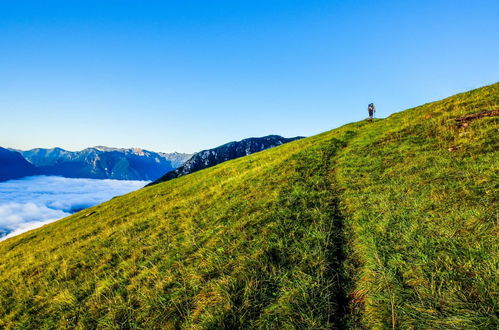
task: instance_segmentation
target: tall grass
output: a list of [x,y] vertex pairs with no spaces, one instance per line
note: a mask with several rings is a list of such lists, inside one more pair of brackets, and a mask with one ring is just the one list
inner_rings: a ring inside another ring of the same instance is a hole
[[384,120],[375,122],[369,129],[361,130],[337,161],[337,179],[343,189],[341,197],[345,225],[349,231],[348,255],[351,271],[350,276],[355,279],[355,286],[352,290],[360,320],[367,327],[440,328],[495,328],[498,324],[497,313],[498,272],[497,205],[497,129],[498,117],[477,119],[464,128],[457,128],[455,119],[470,113],[499,108],[499,83],[485,88],[476,90],[393,115]]

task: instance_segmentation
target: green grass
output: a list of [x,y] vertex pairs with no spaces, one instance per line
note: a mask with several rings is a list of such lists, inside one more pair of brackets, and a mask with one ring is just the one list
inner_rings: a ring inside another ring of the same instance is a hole
[[460,128],[455,125],[454,118],[481,111],[499,109],[499,83],[402,112],[372,123],[365,121],[355,123],[309,138],[293,142],[122,196],[59,221],[0,243],[0,328],[185,328],[204,329],[244,327],[270,329],[307,328],[495,328],[499,325],[497,315],[498,284],[497,169],[497,117],[479,118]]

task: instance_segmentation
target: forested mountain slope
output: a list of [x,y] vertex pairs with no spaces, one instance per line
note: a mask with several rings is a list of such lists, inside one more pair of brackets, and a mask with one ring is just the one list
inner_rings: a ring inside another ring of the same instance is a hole
[[240,141],[233,141],[211,149],[200,151],[195,154],[183,164],[177,168],[168,172],[150,184],[151,185],[170,180],[193,173],[200,170],[211,167],[229,160],[238,158],[271,148],[302,138],[302,137],[285,138],[277,135],[268,135],[270,136],[246,138]]

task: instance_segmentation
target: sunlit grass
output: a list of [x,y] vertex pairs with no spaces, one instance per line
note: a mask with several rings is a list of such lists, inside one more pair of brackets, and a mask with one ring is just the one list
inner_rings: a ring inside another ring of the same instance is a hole
[[379,328],[494,328],[497,324],[497,193],[497,117],[475,119],[466,127],[456,128],[454,118],[487,109],[499,109],[499,83],[369,123],[364,121],[235,160],[183,177],[125,195],[57,222],[0,243],[0,327],[35,328],[75,327],[86,328],[304,328],[358,327]]

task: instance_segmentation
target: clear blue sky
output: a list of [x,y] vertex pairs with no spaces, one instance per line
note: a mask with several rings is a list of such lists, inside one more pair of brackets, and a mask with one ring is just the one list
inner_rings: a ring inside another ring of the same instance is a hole
[[100,1],[0,0],[0,145],[24,149],[35,147],[61,147],[73,150],[95,145],[126,147],[136,146],[151,150],[192,152],[251,136],[278,134],[286,136],[311,135],[365,118],[367,103],[375,102],[380,117],[414,106],[499,81],[499,0],[406,1],[236,0]]

